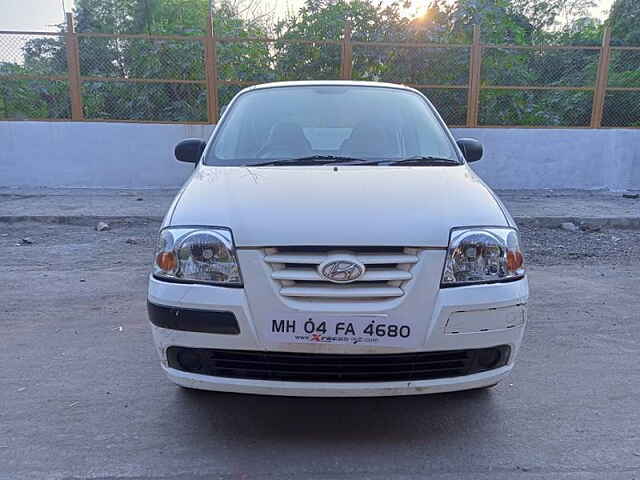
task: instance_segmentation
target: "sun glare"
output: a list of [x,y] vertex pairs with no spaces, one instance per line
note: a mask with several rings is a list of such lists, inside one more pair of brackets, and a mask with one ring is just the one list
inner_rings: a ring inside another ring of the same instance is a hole
[[[426,2],[423,0],[421,1],[411,1],[409,7],[402,7],[400,10],[401,14],[406,17],[411,19],[415,19],[428,20],[427,16],[429,7],[431,5],[431,1]],[[440,2],[443,4],[453,4],[456,0],[444,0]]]
[[[403,16],[412,19],[418,19],[429,20],[426,17],[428,9],[432,1],[430,0],[409,0],[409,7],[401,7],[400,11]],[[595,0],[596,6],[591,9],[591,14],[600,18],[606,18],[614,0]],[[441,4],[453,5],[457,0],[440,0]],[[387,0],[387,3],[392,3],[393,0]]]

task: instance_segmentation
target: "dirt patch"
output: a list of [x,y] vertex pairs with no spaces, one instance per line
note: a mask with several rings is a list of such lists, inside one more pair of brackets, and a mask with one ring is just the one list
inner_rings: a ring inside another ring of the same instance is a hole
[[521,229],[521,237],[525,251],[527,262],[534,265],[578,264],[599,264],[626,265],[640,263],[640,231],[633,230],[606,229],[595,231],[568,231],[558,228],[540,228],[523,225]]

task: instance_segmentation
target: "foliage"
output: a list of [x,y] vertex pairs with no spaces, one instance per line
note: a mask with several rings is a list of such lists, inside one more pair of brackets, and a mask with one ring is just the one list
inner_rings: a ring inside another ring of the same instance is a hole
[[612,7],[609,20],[612,30],[612,40],[615,45],[640,45],[640,3],[636,0],[616,0]]
[[[640,3],[636,0],[615,0],[608,20],[612,33],[612,44],[616,46],[640,46]],[[640,126],[640,92],[626,91],[614,91],[607,94],[606,105],[604,113],[603,124],[607,126]],[[617,87],[640,87],[640,51],[626,50],[618,50],[613,53],[610,61],[609,78],[609,85]]]
[[[341,48],[339,44],[317,43],[311,44],[291,43],[291,40],[300,40],[311,39],[336,41],[341,40],[347,20],[351,24],[352,39],[356,41],[399,41],[402,37],[402,28],[408,22],[400,17],[398,4],[394,3],[386,7],[364,0],[308,0],[296,15],[276,25],[276,32],[281,41],[276,44],[276,71],[286,73],[289,79],[333,79],[340,78]],[[357,78],[375,80],[380,78],[388,67],[389,53],[381,50],[362,55],[354,50],[354,63],[353,70]]]
[[[273,61],[272,52],[268,43],[247,40],[246,42],[217,42],[217,66],[219,79],[259,83],[274,81],[275,77],[272,66]],[[267,37],[266,27],[258,21],[251,21],[241,17],[237,4],[218,2],[215,12],[214,21],[214,28],[216,35],[221,37],[250,38]],[[229,103],[238,89],[219,89],[219,104],[223,106]]]
[[456,9],[452,13],[452,23],[454,29],[470,33],[473,25],[479,25],[483,34],[483,41],[490,43],[500,43],[525,44],[531,40],[533,27],[526,18],[514,9],[514,4],[508,0],[458,0]]
[[28,69],[22,66],[9,63],[0,63],[0,118],[19,120],[59,118],[68,118],[70,114],[70,107],[68,95],[68,88],[66,82],[58,81],[34,80],[2,80],[2,75],[23,75],[31,73]]
[[[481,85],[590,87],[595,84],[598,59],[598,50],[560,50],[543,48],[547,44],[599,46],[603,31],[602,23],[587,16],[593,0],[458,0],[453,4],[444,0],[432,0],[422,16],[410,19],[402,15],[404,0],[383,3],[378,0],[307,0],[299,11],[274,24],[247,14],[255,0],[217,0],[214,18],[217,46],[220,105],[225,105],[241,87],[224,83],[229,80],[256,83],[278,80],[323,79],[341,78],[342,36],[348,21],[352,27],[354,79],[415,84],[430,97],[450,124],[462,124],[466,119],[470,48],[445,46],[471,43],[473,25],[480,25],[484,43],[510,46],[484,48]],[[198,39],[158,40],[80,36],[79,41],[81,76],[111,78],[117,81],[83,80],[83,95],[86,118],[179,121],[206,121],[207,103],[203,43]],[[77,0],[74,15],[78,33],[140,33],[202,37],[205,31],[209,0]],[[482,88],[480,116],[481,125],[588,125],[591,112],[592,92],[575,90],[505,90]],[[67,81],[0,80],[0,118],[66,118],[70,113]],[[33,39],[25,43],[22,63],[0,63],[0,74],[67,75],[66,46],[64,36]],[[615,44],[640,45],[640,3],[635,0],[616,0],[609,19]],[[611,56],[610,86],[640,86],[640,56],[636,51]],[[628,124],[640,120],[640,108],[628,106],[624,109],[605,109],[605,120],[612,124]],[[201,83],[131,82],[126,79],[174,79]],[[608,95],[607,102],[627,102],[630,95]],[[399,47],[398,42],[434,44],[427,47]],[[513,45],[540,45],[539,49],[516,49]],[[253,40],[275,34],[274,43]],[[388,46],[374,46],[359,42],[393,42]],[[457,85],[458,89],[429,88],[435,85]],[[224,41],[225,36],[247,41]]]

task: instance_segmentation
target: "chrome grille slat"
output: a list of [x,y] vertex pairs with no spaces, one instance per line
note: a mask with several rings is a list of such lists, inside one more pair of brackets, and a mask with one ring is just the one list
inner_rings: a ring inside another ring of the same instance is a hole
[[380,298],[399,297],[403,295],[403,291],[399,287],[361,286],[352,284],[348,285],[333,285],[329,286],[325,283],[309,284],[302,286],[284,287],[280,290],[280,294],[284,296],[291,297],[328,298]]
[[[284,269],[274,271],[271,275],[273,279],[280,280],[305,281],[310,281],[325,282],[320,275],[315,269]],[[402,281],[411,279],[412,275],[408,271],[404,271],[395,269],[389,269],[379,270],[371,269],[366,271],[359,281],[360,282],[383,281]]]
[[[412,269],[419,260],[417,250],[399,247],[324,247],[270,247],[265,249],[264,261],[270,269],[271,278],[280,285],[279,294],[286,298],[314,301],[321,299],[339,301],[349,300],[360,301],[367,299],[377,301],[389,300],[404,296],[403,285],[413,278]],[[365,273],[354,282],[341,284],[328,281],[318,271],[318,266],[332,257],[341,254],[350,255],[365,266]]]
[[[355,256],[360,262],[366,265],[385,264],[414,264],[418,262],[418,258],[416,255],[402,254],[357,254],[356,252]],[[311,253],[285,253],[279,253],[265,256],[265,262],[270,263],[308,264],[321,264],[328,256]]]

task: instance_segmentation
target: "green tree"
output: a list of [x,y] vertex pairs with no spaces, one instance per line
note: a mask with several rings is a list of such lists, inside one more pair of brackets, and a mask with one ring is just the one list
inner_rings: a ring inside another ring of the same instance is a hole
[[[274,68],[273,50],[270,44],[249,39],[267,37],[268,25],[264,25],[260,19],[251,20],[243,17],[238,3],[225,2],[221,3],[217,2],[214,14],[214,27],[217,37],[232,37],[238,40],[247,39],[246,41],[222,42],[217,42],[218,70],[218,78],[224,81],[236,81],[256,83],[270,82],[276,79]],[[223,85],[218,89],[220,106],[228,104],[235,94],[244,87],[236,85]]]
[[[612,32],[612,45],[617,46],[640,46],[640,5],[637,1],[621,0],[616,0],[612,7],[608,21]],[[640,95],[634,91],[609,91],[606,96],[603,122],[604,126],[640,126]],[[614,50],[611,55],[609,70],[609,85],[616,87],[640,87],[640,52],[636,50]]]
[[453,28],[462,32],[466,32],[469,39],[473,25],[480,25],[484,41],[492,43],[526,44],[531,42],[535,28],[523,14],[516,10],[511,0],[458,0],[452,15]]
[[614,44],[621,45],[640,46],[640,3],[636,0],[616,0],[612,7],[608,21],[612,29],[612,37]]
[[[364,0],[307,0],[298,13],[276,25],[276,33],[281,40],[276,45],[276,69],[280,77],[291,80],[316,79],[340,79],[341,45],[334,43],[322,43],[323,40],[336,41],[342,38],[346,22],[350,21],[352,29],[352,39],[356,41],[396,41],[403,38],[403,27],[407,27],[407,21],[400,17],[398,4],[394,3],[386,7]],[[378,80],[388,67],[389,52],[385,49],[359,46],[353,48],[353,69],[354,77],[360,79]],[[293,43],[297,40],[317,40],[318,44]]]
[[70,109],[67,82],[42,80],[10,80],[2,79],[2,75],[25,75],[33,73],[23,66],[6,62],[0,62],[0,119],[27,120],[33,119],[70,118]]
[[[151,40],[136,38],[115,38],[79,36],[80,69],[83,76],[134,79],[205,80],[204,49],[201,40]],[[145,83],[91,80],[83,82],[84,109],[86,118],[183,121],[206,121],[207,88],[201,84],[156,82]],[[203,36],[206,27],[209,4],[208,0],[77,0],[74,15],[76,30],[80,33],[134,34],[143,33],[162,35]],[[218,44],[219,78],[232,80],[261,81],[272,78],[271,52],[267,44],[255,42]],[[30,73],[46,75],[67,75],[65,38],[50,37],[31,40],[24,47],[24,66]],[[258,37],[267,35],[259,22],[241,17],[237,3],[219,1],[215,13],[215,27],[218,35]],[[224,86],[221,90],[223,101],[234,92]]]
[[[451,125],[465,121],[470,49],[443,46],[401,47],[396,42],[447,43],[470,43],[473,24],[481,25],[484,43],[526,45],[558,44],[599,45],[603,25],[585,16],[592,0],[458,0],[454,3],[432,0],[425,15],[415,19],[403,18],[401,1],[384,5],[376,0],[307,0],[300,10],[274,26],[262,19],[250,18],[244,7],[253,0],[217,0],[214,18],[216,34],[224,39],[217,43],[220,104],[224,105],[242,86],[224,84],[224,80],[251,83],[279,80],[340,78],[341,40],[347,20],[352,24],[354,79],[397,82],[418,85],[459,85],[458,89],[422,88]],[[80,36],[81,75],[89,77],[177,79],[192,81],[204,81],[203,46],[199,40],[155,40]],[[149,120],[206,120],[206,91],[202,84],[143,83],[93,80],[83,82],[85,113],[88,118],[119,118]],[[77,0],[74,16],[79,33],[140,33],[191,36],[202,36],[206,24],[208,0]],[[592,86],[595,81],[598,51],[584,50],[519,49],[492,46],[483,50],[482,85]],[[480,116],[483,124],[524,125],[582,125],[588,122],[591,105],[590,92],[483,89]],[[22,82],[8,89],[6,81],[0,85],[0,115],[68,116],[68,96],[66,82]],[[2,65],[2,69],[41,75],[66,75],[66,54],[63,36],[27,41],[23,62],[18,65]],[[632,0],[617,0],[611,16],[615,42],[635,42],[639,6]],[[625,51],[612,55],[610,77],[612,85],[640,86],[637,53]],[[253,40],[265,36],[272,31],[279,38],[274,44]],[[357,42],[394,42],[392,46],[368,45]],[[611,121],[617,124],[630,121],[618,116]]]

